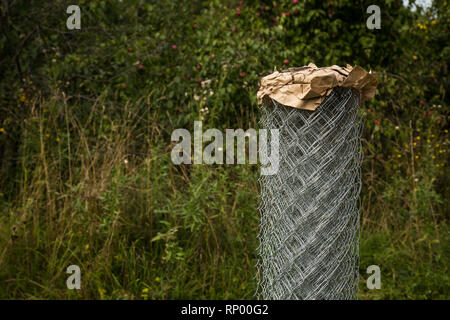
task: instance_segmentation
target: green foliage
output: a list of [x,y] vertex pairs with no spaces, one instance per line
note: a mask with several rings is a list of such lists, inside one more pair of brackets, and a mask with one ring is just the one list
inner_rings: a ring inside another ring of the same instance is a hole
[[[81,30],[66,30],[68,1],[39,1],[30,4],[25,1],[4,2],[1,9],[0,74],[0,298],[94,298],[111,299],[212,298],[252,298],[255,288],[255,269],[258,226],[258,169],[254,166],[173,166],[170,157],[170,133],[178,127],[193,129],[193,120],[203,120],[205,128],[256,128],[258,116],[256,93],[260,78],[274,71],[315,62],[318,66],[356,64],[373,71],[379,82],[376,98],[361,108],[365,115],[361,247],[361,298],[429,299],[449,297],[448,258],[449,247],[448,220],[448,124],[449,2],[435,0],[431,9],[411,11],[399,1],[385,1],[381,6],[381,30],[367,30],[365,10],[371,1],[339,0],[268,1],[196,0],[187,2],[156,0],[105,1],[78,1],[82,13]],[[77,263],[82,269],[83,291],[66,290],[66,266]],[[367,290],[365,269],[374,263],[382,267],[382,290]]]

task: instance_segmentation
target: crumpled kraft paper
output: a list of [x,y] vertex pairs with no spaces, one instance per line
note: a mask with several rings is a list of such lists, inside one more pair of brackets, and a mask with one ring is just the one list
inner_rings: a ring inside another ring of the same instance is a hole
[[335,65],[328,67],[319,68],[311,62],[308,66],[288,69],[281,72],[277,71],[261,79],[261,85],[257,93],[258,103],[261,104],[264,98],[271,104],[269,97],[284,105],[296,108],[310,110],[315,110],[331,92],[333,88],[338,86],[349,87],[359,90],[360,94],[361,104],[365,101],[374,97],[377,84],[376,78],[358,66],[352,67],[348,64],[345,68]]

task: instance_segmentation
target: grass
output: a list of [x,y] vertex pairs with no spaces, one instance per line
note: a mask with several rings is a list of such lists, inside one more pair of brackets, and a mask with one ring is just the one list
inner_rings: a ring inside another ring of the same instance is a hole
[[[141,104],[127,104],[116,117],[105,111],[105,102],[101,97],[90,105],[83,117],[73,111],[83,107],[72,105],[63,94],[55,93],[50,100],[37,99],[32,102],[32,112],[26,123],[21,137],[18,174],[13,184],[3,186],[0,195],[0,299],[251,299],[255,290],[255,271],[258,224],[258,169],[255,165],[215,166],[176,166],[171,163],[168,130],[151,109],[143,113]],[[362,195],[361,272],[360,299],[445,299],[449,297],[448,257],[449,235],[442,199],[434,190],[433,181],[424,179],[419,184],[402,174],[379,176],[376,168],[383,165],[383,159],[368,153],[363,166],[364,187]],[[365,284],[366,268],[373,263],[381,267],[382,290],[368,290]],[[66,268],[73,264],[81,266],[82,290],[66,289]],[[255,126],[255,116],[249,114],[247,124]],[[144,105],[152,97],[143,97],[140,103]]]

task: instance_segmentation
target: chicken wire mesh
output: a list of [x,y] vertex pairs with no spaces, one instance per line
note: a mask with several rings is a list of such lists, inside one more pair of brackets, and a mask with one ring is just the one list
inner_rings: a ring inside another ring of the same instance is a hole
[[360,136],[362,128],[362,120],[359,110],[359,97],[357,92],[349,88],[337,87],[315,111],[302,110],[282,105],[273,100],[273,106],[263,102],[260,128],[279,129],[279,171],[273,175],[261,175],[259,180],[261,193],[259,209],[261,216],[259,240],[258,284],[257,297],[265,299],[356,299],[359,279],[359,197],[361,186],[360,164],[362,159]]

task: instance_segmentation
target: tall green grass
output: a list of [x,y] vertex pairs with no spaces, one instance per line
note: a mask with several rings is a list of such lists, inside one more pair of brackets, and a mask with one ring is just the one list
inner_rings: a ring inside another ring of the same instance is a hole
[[[27,119],[20,146],[20,172],[16,182],[20,187],[14,196],[3,189],[0,200],[0,298],[51,299],[250,299],[255,291],[255,271],[258,225],[258,168],[253,165],[173,165],[170,158],[171,141],[155,112],[138,112],[142,106],[127,104],[114,119],[105,113],[105,102],[100,98],[91,104],[90,113],[81,118],[72,112],[75,108],[62,93],[55,92],[50,99],[37,99],[31,102],[32,113]],[[430,176],[412,185],[410,179],[397,175],[380,182],[371,168],[382,165],[381,159],[368,154],[363,165],[361,256],[361,298],[448,298],[448,230],[439,196],[433,190]],[[366,269],[371,264],[379,265],[382,273],[382,290],[368,290],[365,285]],[[82,290],[66,289],[66,268],[73,263],[81,267]],[[256,115],[250,115],[246,123],[256,127]],[[153,98],[149,96],[140,100],[144,105]]]

